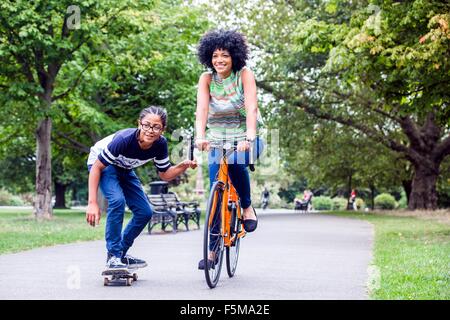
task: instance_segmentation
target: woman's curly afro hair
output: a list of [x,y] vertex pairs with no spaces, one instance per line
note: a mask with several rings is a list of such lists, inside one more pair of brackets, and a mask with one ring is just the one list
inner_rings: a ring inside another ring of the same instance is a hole
[[213,70],[212,59],[213,52],[217,49],[227,50],[230,54],[232,59],[232,67],[234,72],[238,71],[245,66],[249,51],[245,38],[241,33],[231,30],[212,30],[206,33],[200,40],[197,51],[200,63]]

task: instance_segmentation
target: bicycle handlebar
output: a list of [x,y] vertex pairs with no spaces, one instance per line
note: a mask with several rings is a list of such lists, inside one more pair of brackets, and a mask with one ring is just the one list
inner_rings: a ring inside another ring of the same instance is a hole
[[[250,171],[254,172],[255,171],[254,160],[254,156],[253,151],[254,143],[250,143],[250,147],[249,154],[250,157],[249,166]],[[194,158],[193,153],[194,155],[194,150],[195,146],[194,137],[195,136],[191,135],[190,140],[189,160],[191,160],[191,162]],[[234,151],[236,151],[238,142],[236,141],[234,141],[233,146],[230,148],[228,149],[232,149]]]

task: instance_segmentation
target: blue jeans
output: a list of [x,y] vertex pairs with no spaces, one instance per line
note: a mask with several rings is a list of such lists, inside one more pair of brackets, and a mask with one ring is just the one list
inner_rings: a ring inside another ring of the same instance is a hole
[[[228,169],[231,180],[240,198],[242,208],[247,209],[251,204],[250,183],[250,179],[247,167],[248,167],[250,160],[250,151],[240,152],[235,151],[228,158]],[[208,155],[209,172],[210,182],[210,189],[215,181],[222,157],[222,149],[212,148]],[[259,158],[264,148],[264,141],[258,137],[255,141],[253,151],[253,159],[255,160]]]
[[[133,170],[127,170],[119,168],[113,165],[109,165],[102,172],[100,180],[100,188],[108,203],[105,235],[106,243],[106,247],[109,254],[120,258],[124,256],[145,227],[151,218],[152,214],[152,210],[146,195],[144,192],[140,181]],[[132,218],[122,233],[122,229],[125,210],[125,204],[129,207],[133,214]]]

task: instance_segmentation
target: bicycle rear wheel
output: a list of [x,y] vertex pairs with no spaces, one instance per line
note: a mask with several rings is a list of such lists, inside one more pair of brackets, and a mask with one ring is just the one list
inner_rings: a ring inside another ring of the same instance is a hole
[[[223,197],[223,183],[219,181],[216,181],[211,188],[211,193],[207,204],[204,233],[203,252],[203,258],[205,262],[205,276],[207,284],[210,288],[214,288],[217,284],[219,280],[222,266],[224,243],[221,221],[221,212]],[[215,257],[214,260],[209,260],[211,253]]]
[[240,237],[238,236],[241,231],[241,222],[238,216],[237,211],[238,209],[234,203],[231,212],[230,227],[230,231],[231,245],[226,247],[226,258],[227,272],[229,277],[233,277],[235,273],[237,266],[239,254],[240,244]]

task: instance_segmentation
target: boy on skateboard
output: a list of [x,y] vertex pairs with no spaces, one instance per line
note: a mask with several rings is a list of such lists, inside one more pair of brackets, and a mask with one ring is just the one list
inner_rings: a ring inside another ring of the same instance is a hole
[[[161,180],[169,181],[183,173],[189,168],[195,169],[197,165],[196,161],[185,160],[174,166],[169,162],[167,139],[162,135],[167,123],[167,115],[165,110],[160,107],[151,106],[141,111],[138,121],[138,128],[130,128],[121,130],[97,142],[91,149],[87,163],[89,172],[88,193],[88,206],[86,212],[86,220],[92,226],[99,225],[101,214],[97,200],[97,191],[99,186],[108,203],[105,234],[107,254],[106,273],[117,272],[148,266],[144,260],[133,257],[127,253],[136,238],[142,231],[149,221],[152,215],[152,210],[140,181],[133,169],[153,160]],[[134,215],[122,232],[122,226],[126,204]]]

